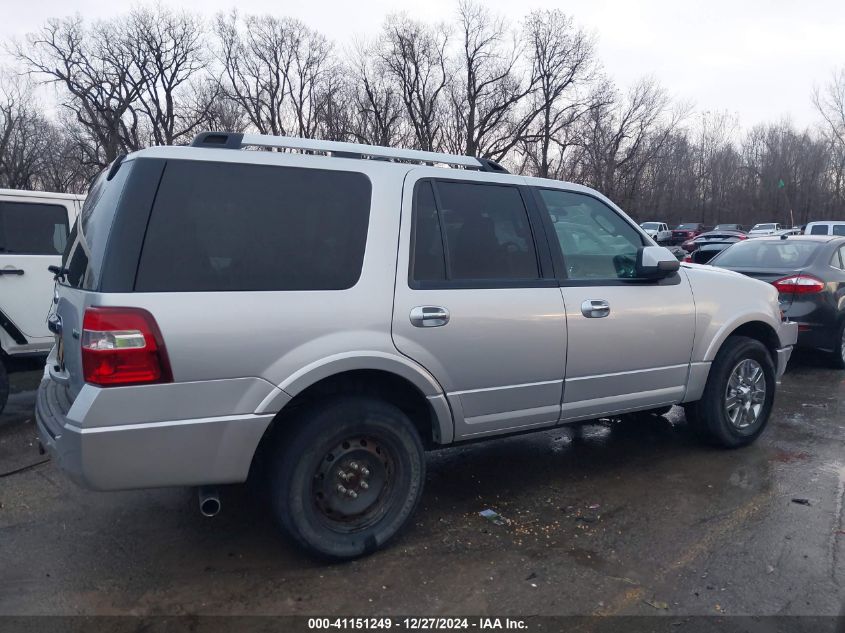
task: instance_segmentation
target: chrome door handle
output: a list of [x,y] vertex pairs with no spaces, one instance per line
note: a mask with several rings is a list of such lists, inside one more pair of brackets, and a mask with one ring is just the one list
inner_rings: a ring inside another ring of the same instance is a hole
[[610,308],[609,303],[605,300],[585,300],[581,306],[582,315],[588,318],[602,318],[608,316],[610,313]]
[[449,321],[450,316],[449,312],[446,308],[435,306],[416,306],[410,312],[410,321],[416,327],[437,327],[446,325]]

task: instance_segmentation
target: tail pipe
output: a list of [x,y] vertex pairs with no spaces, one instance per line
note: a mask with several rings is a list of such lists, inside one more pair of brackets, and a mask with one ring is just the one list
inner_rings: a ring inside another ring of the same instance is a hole
[[215,487],[199,487],[198,492],[199,509],[202,515],[206,517],[214,517],[221,511],[221,503],[218,491]]

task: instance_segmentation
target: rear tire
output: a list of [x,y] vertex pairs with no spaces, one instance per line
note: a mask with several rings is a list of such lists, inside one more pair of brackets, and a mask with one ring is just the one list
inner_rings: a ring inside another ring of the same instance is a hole
[[283,423],[288,429],[279,435],[271,466],[271,493],[276,518],[286,533],[299,545],[317,557],[333,560],[349,560],[374,552],[396,535],[411,517],[421,497],[425,474],[425,463],[422,442],[413,423],[398,407],[370,397],[347,396],[305,407]]
[[713,361],[703,395],[699,401],[685,406],[688,424],[695,434],[708,442],[727,448],[736,448],[753,443],[764,430],[768,422],[774,400],[775,384],[775,368],[771,356],[765,346],[755,339],[739,336],[732,336],[727,339]]
[[0,356],[0,414],[2,414],[8,399],[10,388],[9,377],[6,369],[4,360]]
[[845,317],[840,322],[836,334],[836,342],[831,358],[834,368],[841,369],[845,369]]

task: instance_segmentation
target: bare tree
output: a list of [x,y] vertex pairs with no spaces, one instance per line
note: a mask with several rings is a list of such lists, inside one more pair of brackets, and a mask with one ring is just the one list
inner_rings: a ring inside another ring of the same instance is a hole
[[128,52],[136,56],[136,64],[141,72],[127,76],[138,96],[137,109],[147,120],[151,144],[170,145],[185,140],[206,122],[217,95],[207,95],[201,101],[195,98],[194,92],[201,83],[205,90],[218,83],[203,83],[209,63],[209,57],[204,39],[204,27],[200,17],[184,12],[180,13],[158,6],[154,8],[137,8],[128,16]]
[[439,148],[442,124],[443,97],[448,81],[446,66],[446,50],[448,35],[444,27],[431,26],[415,21],[403,15],[395,15],[388,18],[384,25],[379,55],[382,67],[397,87],[404,107],[406,120],[412,130],[416,145],[424,150],[431,151]]
[[237,12],[217,16],[215,30],[220,42],[220,60],[224,69],[224,88],[228,98],[238,104],[254,127],[262,134],[284,135],[289,133],[286,111],[288,92],[288,78],[293,60],[292,50],[293,26],[291,20],[265,16],[248,16],[242,29]]
[[[596,66],[593,41],[584,31],[575,27],[572,18],[557,10],[538,10],[529,14],[525,21],[524,35],[531,57],[532,73],[537,85],[530,110],[537,115],[522,139],[521,152],[529,161],[535,174],[545,178],[554,173],[559,173],[563,153],[574,140],[573,126],[589,108],[602,105],[590,102],[590,85],[596,77]],[[553,153],[560,157],[555,165]]]
[[458,7],[459,21],[459,53],[457,63],[459,69],[451,93],[453,140],[450,150],[472,156],[481,156],[500,160],[515,147],[534,118],[536,112],[520,113],[519,108],[536,87],[539,79],[535,76],[524,77],[526,73],[519,69],[520,51],[516,38],[507,32],[503,18],[494,15],[483,5],[472,0],[460,0]]
[[349,73],[352,79],[350,113],[348,128],[349,135],[358,142],[386,146],[393,146],[403,142],[402,125],[403,106],[399,89],[386,71],[383,63],[374,46],[359,42],[354,47],[349,64]]
[[76,120],[88,136],[88,146],[84,159],[102,166],[108,165],[120,152],[137,150],[142,146],[137,109],[140,81],[146,61],[137,56],[127,41],[127,31],[118,22],[101,22],[87,29],[81,17],[61,19],[52,19],[39,31],[28,36],[25,45],[18,43],[13,49],[14,54],[30,73],[62,87],[62,105],[74,114]]

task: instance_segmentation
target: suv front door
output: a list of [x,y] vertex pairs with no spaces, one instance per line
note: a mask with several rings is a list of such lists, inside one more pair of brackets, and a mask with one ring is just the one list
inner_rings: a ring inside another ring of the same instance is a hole
[[54,282],[51,273],[46,269],[50,265],[58,265],[68,237],[68,208],[57,202],[43,203],[7,198],[0,201],[0,314],[6,330],[18,331],[12,338],[21,347],[36,344],[52,343],[52,336],[46,326],[46,317],[50,307]]
[[423,366],[438,380],[446,393],[455,419],[455,439],[463,439],[507,430],[552,425],[559,421],[566,348],[566,324],[563,304],[538,214],[520,176],[462,173],[460,180],[444,177],[442,168],[418,168],[407,174],[404,187],[392,333],[397,349]]
[[695,308],[690,287],[682,270],[661,281],[635,280],[635,261],[638,248],[644,245],[642,236],[629,221],[604,201],[588,193],[543,187],[533,189],[546,226],[567,315],[568,349],[562,408],[562,420],[596,417],[625,410],[651,408],[680,402],[686,389],[695,327]]

